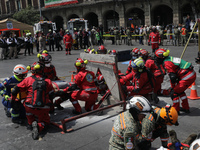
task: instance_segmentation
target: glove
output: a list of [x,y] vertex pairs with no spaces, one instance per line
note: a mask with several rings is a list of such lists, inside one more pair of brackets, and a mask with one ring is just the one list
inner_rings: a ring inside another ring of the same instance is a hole
[[68,89],[68,91],[73,91],[77,89],[77,85],[76,84],[72,84]]
[[10,98],[10,96],[6,95],[4,97],[7,102]]
[[150,46],[150,42],[148,42],[148,46]]

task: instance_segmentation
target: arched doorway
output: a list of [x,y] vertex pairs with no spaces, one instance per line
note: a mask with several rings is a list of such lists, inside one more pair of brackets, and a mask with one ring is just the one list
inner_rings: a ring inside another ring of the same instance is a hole
[[98,17],[95,13],[91,12],[87,14],[86,14],[84,18],[86,20],[88,20],[88,26],[91,30],[93,26],[98,27]]
[[106,14],[103,15],[104,25],[104,30],[107,31],[108,31],[108,29],[116,27],[119,27],[119,15],[116,11],[110,10],[104,13]]
[[56,16],[55,18],[54,16],[53,22],[57,23],[56,24],[57,31],[60,31],[60,28],[63,28],[63,23],[64,25],[63,18],[60,16]]
[[172,24],[173,22],[173,11],[169,6],[165,5],[160,5],[158,6],[154,9],[152,11],[152,17],[150,18],[152,18],[151,22],[152,20],[152,25],[158,25],[158,24],[162,26],[167,26],[165,25]]
[[125,17],[126,21],[126,25],[127,27],[131,27],[132,26],[133,28],[133,24],[135,26],[144,25],[144,11],[138,8],[134,8],[129,10],[126,12],[126,19]]
[[79,18],[79,16],[75,14],[71,14],[67,19],[67,21],[68,21],[73,18]]
[[195,19],[192,9],[191,5],[188,3],[184,5],[181,9],[181,23],[185,23],[186,20],[188,15],[189,15],[189,18],[194,20]]

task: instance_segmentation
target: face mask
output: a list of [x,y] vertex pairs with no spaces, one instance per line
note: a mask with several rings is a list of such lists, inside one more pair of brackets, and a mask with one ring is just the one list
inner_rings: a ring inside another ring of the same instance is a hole
[[50,63],[46,64],[45,63],[45,67],[50,67]]

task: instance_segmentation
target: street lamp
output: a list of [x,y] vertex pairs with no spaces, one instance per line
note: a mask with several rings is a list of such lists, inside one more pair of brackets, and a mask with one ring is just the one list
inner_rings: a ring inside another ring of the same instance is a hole
[[40,17],[40,21],[43,20],[41,12],[41,1],[39,0],[39,5]]

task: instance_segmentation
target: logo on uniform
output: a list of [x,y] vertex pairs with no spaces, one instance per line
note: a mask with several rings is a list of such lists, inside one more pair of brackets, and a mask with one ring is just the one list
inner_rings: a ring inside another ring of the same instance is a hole
[[93,76],[89,73],[87,73],[86,78],[87,81],[91,83],[93,80]]
[[133,141],[133,137],[128,137],[126,140],[126,148],[127,150],[131,150],[134,149]]

